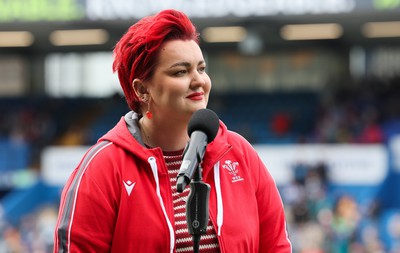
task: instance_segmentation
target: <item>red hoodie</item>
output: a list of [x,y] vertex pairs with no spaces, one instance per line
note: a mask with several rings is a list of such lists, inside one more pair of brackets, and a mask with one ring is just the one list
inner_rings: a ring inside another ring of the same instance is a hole
[[[86,154],[67,182],[62,193],[58,220],[55,232],[55,241],[54,252],[113,252],[117,253],[128,252],[144,252],[148,253],[175,252],[174,216],[171,185],[161,148],[147,149],[134,137],[138,127],[128,123],[126,114],[119,123],[98,141]],[[292,250],[287,235],[283,205],[275,183],[254,149],[242,136],[228,130],[221,121],[220,127],[216,138],[207,147],[202,166],[203,170],[203,180],[211,186],[209,209],[210,218],[216,230],[221,252],[233,253],[260,252],[288,253]]]

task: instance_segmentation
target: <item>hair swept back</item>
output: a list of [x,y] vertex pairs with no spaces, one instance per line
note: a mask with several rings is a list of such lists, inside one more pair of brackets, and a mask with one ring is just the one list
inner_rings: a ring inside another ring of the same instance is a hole
[[153,16],[148,16],[143,18],[136,23],[132,25],[117,43],[113,51],[114,61],[112,67],[114,72],[117,72],[120,84],[123,90],[127,104],[134,111],[139,112],[140,102],[133,89],[132,84],[135,77],[145,81],[150,79],[153,73],[160,48],[164,42],[177,39],[184,40],[193,40],[199,43],[199,35],[195,27],[186,14],[176,10],[164,10]]

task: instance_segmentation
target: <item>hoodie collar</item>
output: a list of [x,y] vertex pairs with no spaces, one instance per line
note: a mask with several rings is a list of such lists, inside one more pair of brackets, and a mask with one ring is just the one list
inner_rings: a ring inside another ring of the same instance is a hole
[[[142,139],[140,129],[138,125],[139,116],[135,111],[131,111],[124,115],[120,120],[109,132],[99,139],[99,141],[108,140],[125,149],[146,160],[150,156],[154,155],[154,150],[162,152],[159,147],[151,149],[146,148]],[[217,136],[212,142],[207,145],[207,151],[203,160],[204,168],[212,168],[216,162],[220,160],[231,148],[231,146],[228,142],[228,130],[224,123],[221,120]]]
[[138,122],[139,120],[139,116],[136,112],[132,111],[129,111],[124,117],[124,119],[126,123],[126,125],[129,131],[136,140],[143,146],[145,146],[145,145],[142,138],[141,133]]
[[144,144],[141,135],[140,129],[138,125],[138,120],[139,118],[137,113],[133,111],[129,111],[125,116],[121,117],[120,121],[107,133],[102,137],[98,140],[101,141],[108,140],[128,151],[145,160],[149,157],[154,155],[154,151],[162,152],[160,148],[147,149]]

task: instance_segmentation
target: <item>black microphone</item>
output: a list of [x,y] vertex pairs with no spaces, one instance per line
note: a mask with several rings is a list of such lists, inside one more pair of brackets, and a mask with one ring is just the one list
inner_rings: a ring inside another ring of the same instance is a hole
[[177,178],[177,191],[182,193],[187,184],[189,184],[192,179],[195,172],[202,160],[206,149],[207,144],[214,140],[217,134],[219,127],[219,119],[215,112],[209,109],[201,109],[193,113],[188,125],[188,135],[190,136],[190,140],[186,146],[183,155],[183,159]]

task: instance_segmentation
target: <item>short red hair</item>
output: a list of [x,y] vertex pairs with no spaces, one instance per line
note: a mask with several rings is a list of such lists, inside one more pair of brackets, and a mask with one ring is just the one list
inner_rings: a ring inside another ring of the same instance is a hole
[[135,78],[139,78],[143,81],[149,80],[152,76],[156,63],[159,54],[159,50],[163,43],[172,40],[193,40],[199,43],[199,35],[195,27],[187,16],[182,12],[175,10],[164,10],[153,16],[148,16],[143,18],[129,28],[116,45],[113,52],[114,54],[113,71],[118,73],[118,77],[128,105],[134,111],[139,112],[140,102],[133,89],[132,83]]

